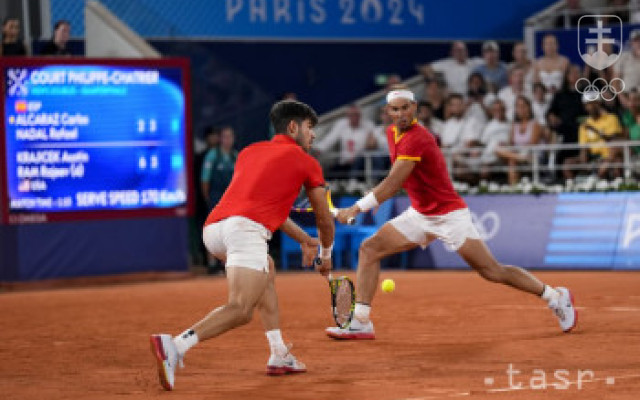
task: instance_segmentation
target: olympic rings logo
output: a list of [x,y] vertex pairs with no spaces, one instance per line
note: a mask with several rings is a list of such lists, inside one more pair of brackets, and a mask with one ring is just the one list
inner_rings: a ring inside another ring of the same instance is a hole
[[[584,95],[585,99],[589,101],[594,101],[600,98],[606,101],[611,101],[615,99],[617,95],[625,90],[625,82],[619,78],[615,78],[608,82],[603,78],[598,78],[591,82],[586,78],[584,77],[577,80],[575,84],[575,90]],[[619,81],[621,86],[619,90],[614,86],[614,81]],[[586,85],[582,91],[580,81],[585,81]],[[602,82],[602,88],[598,87],[598,82]]]

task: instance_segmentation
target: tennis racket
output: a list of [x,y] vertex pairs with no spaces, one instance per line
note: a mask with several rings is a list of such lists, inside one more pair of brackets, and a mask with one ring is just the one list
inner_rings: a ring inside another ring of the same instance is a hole
[[[307,196],[302,196],[294,205],[292,208],[292,211],[297,212],[313,212],[313,209],[309,201]],[[331,197],[331,193],[329,187],[326,190],[326,200],[330,211],[335,218],[338,213],[339,209],[335,207]],[[347,221],[349,225],[353,225],[355,222],[355,218],[351,218]]]
[[331,272],[327,277],[331,292],[332,311],[333,317],[337,326],[343,329],[348,328],[352,320],[355,307],[355,301],[356,297],[355,292],[354,285],[350,278],[343,276],[333,278]]

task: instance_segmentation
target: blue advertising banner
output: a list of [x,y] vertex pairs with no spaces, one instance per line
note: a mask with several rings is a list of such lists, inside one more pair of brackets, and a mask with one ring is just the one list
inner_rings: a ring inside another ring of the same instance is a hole
[[[502,195],[468,196],[464,198],[472,213],[476,227],[495,257],[502,263],[531,268],[560,269],[640,269],[640,193],[574,193],[570,194],[533,196],[517,195]],[[438,240],[424,250],[417,250],[413,253],[409,266],[413,268],[468,268],[465,262],[454,252],[449,250]],[[408,206],[408,198],[398,198],[397,206],[399,213]]]
[[[479,2],[464,0],[439,1],[435,0],[193,0],[186,2],[171,0],[137,0],[133,1],[101,0],[103,4],[138,33],[146,37],[192,37],[220,39],[279,40],[372,40],[521,39],[523,20],[554,2],[553,0],[529,0],[525,2],[506,2],[502,0],[487,0]],[[52,20],[66,19],[71,21],[73,36],[83,36],[82,1],[51,0]]]

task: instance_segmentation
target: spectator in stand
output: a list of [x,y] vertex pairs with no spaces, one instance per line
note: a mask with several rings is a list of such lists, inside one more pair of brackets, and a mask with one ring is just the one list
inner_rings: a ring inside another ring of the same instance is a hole
[[385,92],[387,93],[391,91],[395,85],[401,84],[402,83],[402,79],[400,75],[396,74],[391,74],[387,76],[386,77],[385,88]]
[[534,79],[534,70],[532,61],[529,58],[526,46],[524,42],[518,42],[513,46],[512,54],[514,61],[508,66],[509,70],[516,68],[518,68],[522,70],[524,74],[524,86],[526,92],[531,93],[533,85]]
[[3,21],[2,30],[2,54],[4,57],[11,56],[27,56],[27,51],[25,45],[20,39],[20,22],[18,18],[8,17]]
[[[591,147],[581,149],[580,155],[566,160],[564,164],[568,167],[577,164],[597,163],[598,167],[598,178],[605,179],[611,177],[610,174],[614,177],[620,177],[622,174],[622,169],[617,167],[610,170],[612,163],[617,163],[622,161],[622,153],[621,148],[615,147],[609,148],[606,143],[617,140],[624,139],[624,134],[618,118],[615,114],[607,113],[603,106],[600,98],[593,100],[587,96],[583,96],[583,101],[589,117],[580,125],[579,132],[579,144],[589,144]],[[568,168],[568,177],[573,177],[573,172]]]
[[440,135],[444,127],[443,121],[434,116],[431,104],[425,101],[419,101],[417,108],[417,118],[420,123],[424,126],[434,135],[439,147],[441,144]]
[[445,93],[446,88],[445,83],[441,80],[437,78],[429,80],[425,80],[425,92],[424,96],[422,100],[429,102],[431,105],[432,110],[435,117],[442,120],[444,119],[446,98]]
[[[364,164],[363,154],[367,149],[374,150],[378,147],[372,147],[377,141],[375,135],[375,126],[372,121],[362,116],[360,107],[355,104],[348,105],[348,108],[345,117],[336,121],[329,133],[314,144],[314,150],[323,153],[329,150],[339,143],[340,149],[338,163],[331,168],[333,174],[335,178],[350,178],[354,179],[362,176]],[[379,169],[377,165],[373,165],[375,169]]]
[[581,5],[581,0],[565,0],[566,5],[564,9],[560,15],[556,19],[554,24],[556,28],[565,28],[576,27],[581,17],[586,14]]
[[489,92],[496,93],[508,84],[508,73],[506,65],[500,61],[499,46],[495,41],[487,41],[483,43],[482,50],[483,62],[474,68],[473,72],[478,72],[482,74],[487,84],[487,89]]
[[208,253],[201,239],[202,227],[210,210],[205,197],[202,191],[201,178],[200,174],[205,156],[209,150],[218,147],[220,140],[220,129],[209,126],[204,129],[204,140],[198,140],[194,146],[194,171],[197,171],[193,175],[194,182],[195,208],[195,215],[193,221],[191,234],[193,239],[192,250],[195,264],[202,265],[206,264],[208,259],[207,255]]
[[[375,122],[374,133],[373,138],[369,139],[368,141],[374,138],[377,140],[377,146],[379,150],[388,151],[388,144],[386,134],[386,128],[393,122],[386,111],[386,105],[378,108],[377,117]],[[370,141],[368,147],[371,147],[372,143]]]
[[71,30],[70,22],[65,20],[60,20],[55,23],[53,35],[52,39],[45,44],[41,52],[41,55],[59,56],[69,56],[72,54],[67,47],[67,45],[70,35],[70,28]]
[[547,126],[546,116],[551,104],[551,99],[547,94],[545,86],[538,82],[539,83],[534,84],[533,88],[532,105],[533,109],[534,117],[540,126],[545,127]]
[[509,142],[511,127],[511,123],[506,117],[506,109],[504,103],[499,99],[494,99],[490,105],[490,110],[491,118],[484,128],[478,141],[472,141],[467,144],[469,148],[465,162],[469,169],[469,173],[476,173],[479,169],[480,179],[490,179],[494,175],[489,168],[499,165],[500,161],[495,152],[500,146],[508,146]]
[[[582,100],[582,96],[576,89],[576,82],[581,78],[581,70],[579,66],[575,65],[570,65],[565,75],[564,83],[560,91],[554,94],[551,104],[547,113],[547,125],[556,141],[566,144],[578,144],[578,133],[579,121],[586,113]],[[576,157],[580,154],[580,150],[568,149],[557,152],[556,163],[562,166],[568,159]],[[574,172],[567,168],[563,168],[563,172],[565,179],[573,178]],[[583,86],[580,90],[584,90]]]
[[627,43],[628,49],[622,52],[619,60],[614,65],[615,76],[621,79],[625,84],[625,91],[622,95],[621,102],[627,107],[628,93],[635,89],[640,91],[640,29],[635,29],[630,32],[629,39]]
[[[625,132],[625,137],[632,141],[640,141],[640,92],[634,90],[629,94],[628,109],[623,112],[622,121]],[[632,147],[633,154],[640,155],[640,145]]]
[[430,65],[426,65],[420,68],[421,72],[427,79],[432,80],[435,78],[435,74],[438,73],[444,77],[449,93],[457,93],[462,95],[466,94],[468,90],[467,85],[468,77],[472,71],[480,61],[479,59],[469,59],[468,52],[466,44],[461,41],[456,41],[452,43],[450,57],[434,62]]
[[504,104],[506,108],[506,115],[509,121],[513,121],[515,110],[515,104],[517,96],[525,96],[530,98],[531,93],[527,91],[524,82],[524,71],[519,68],[512,68],[509,73],[509,85],[503,88],[498,92],[497,96]]
[[202,192],[208,205],[210,210],[218,203],[231,181],[238,153],[234,148],[235,135],[232,127],[226,126],[221,129],[220,134],[220,141],[218,146],[210,149],[205,155],[202,166],[201,177],[201,184]]
[[534,65],[534,82],[541,82],[547,89],[548,93],[554,93],[562,87],[563,79],[569,63],[568,59],[564,56],[558,53],[558,45],[557,38],[552,34],[548,34],[543,37],[543,56],[537,59]]
[[[602,98],[607,100],[603,104],[608,113],[621,114],[620,97],[616,93],[611,91],[611,86],[607,84],[611,82],[615,77],[615,71],[614,67],[617,62],[613,65],[601,70],[596,69],[587,64],[585,64],[583,71],[583,77],[594,84],[601,91]],[[615,52],[611,43],[602,43],[603,51],[609,54],[615,55],[618,52]],[[623,89],[622,83],[621,83],[614,81],[613,84],[617,93]],[[595,45],[591,52],[591,53],[595,52]]]
[[441,147],[444,149],[454,150],[459,149],[467,142],[478,138],[482,129],[474,118],[469,118],[465,117],[465,105],[463,96],[455,93],[448,96],[446,103],[446,117],[441,134]]
[[[607,0],[607,6],[613,8],[612,12],[609,12],[609,14],[615,14],[620,18],[623,23],[627,23],[630,22],[630,17],[629,0]],[[609,24],[616,23],[618,19],[612,18],[608,18],[606,19]],[[637,9],[637,1],[634,5]]]
[[474,118],[477,122],[483,126],[487,121],[487,111],[485,105],[485,100],[487,96],[487,86],[483,76],[478,72],[474,72],[470,75],[468,84],[469,90],[468,90],[465,108],[465,118]]
[[376,176],[376,178],[380,178],[384,177],[390,165],[390,160],[388,156],[388,143],[386,133],[386,128],[393,123],[391,119],[386,111],[386,105],[378,107],[378,111],[372,136],[367,139],[367,148],[372,150],[376,149],[383,152],[383,155],[372,157],[372,167],[380,172],[380,176]]
[[534,118],[532,106],[530,101],[527,97],[520,95],[516,100],[514,120],[511,127],[510,138],[509,145],[514,147],[514,149],[509,149],[502,147],[498,147],[495,152],[497,156],[506,162],[509,166],[508,175],[508,180],[511,185],[515,184],[520,180],[519,165],[531,162],[531,155],[530,151],[527,147],[541,143],[543,139],[541,128]]
[[508,145],[509,143],[512,123],[508,120],[506,112],[506,105],[499,99],[495,99],[491,105],[491,119],[483,130],[480,142],[484,147],[480,156],[481,166],[481,177],[484,179],[490,179],[492,174],[489,167],[499,165],[501,160],[497,156],[496,151],[499,147]]

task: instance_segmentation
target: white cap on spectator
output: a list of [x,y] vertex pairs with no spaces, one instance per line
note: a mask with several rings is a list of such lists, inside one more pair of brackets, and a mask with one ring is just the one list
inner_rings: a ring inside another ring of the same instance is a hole
[[640,29],[635,29],[630,32],[629,37],[630,40],[634,40],[640,38]]
[[496,41],[485,41],[482,46],[482,51],[492,50],[495,51],[499,51],[499,47]]

